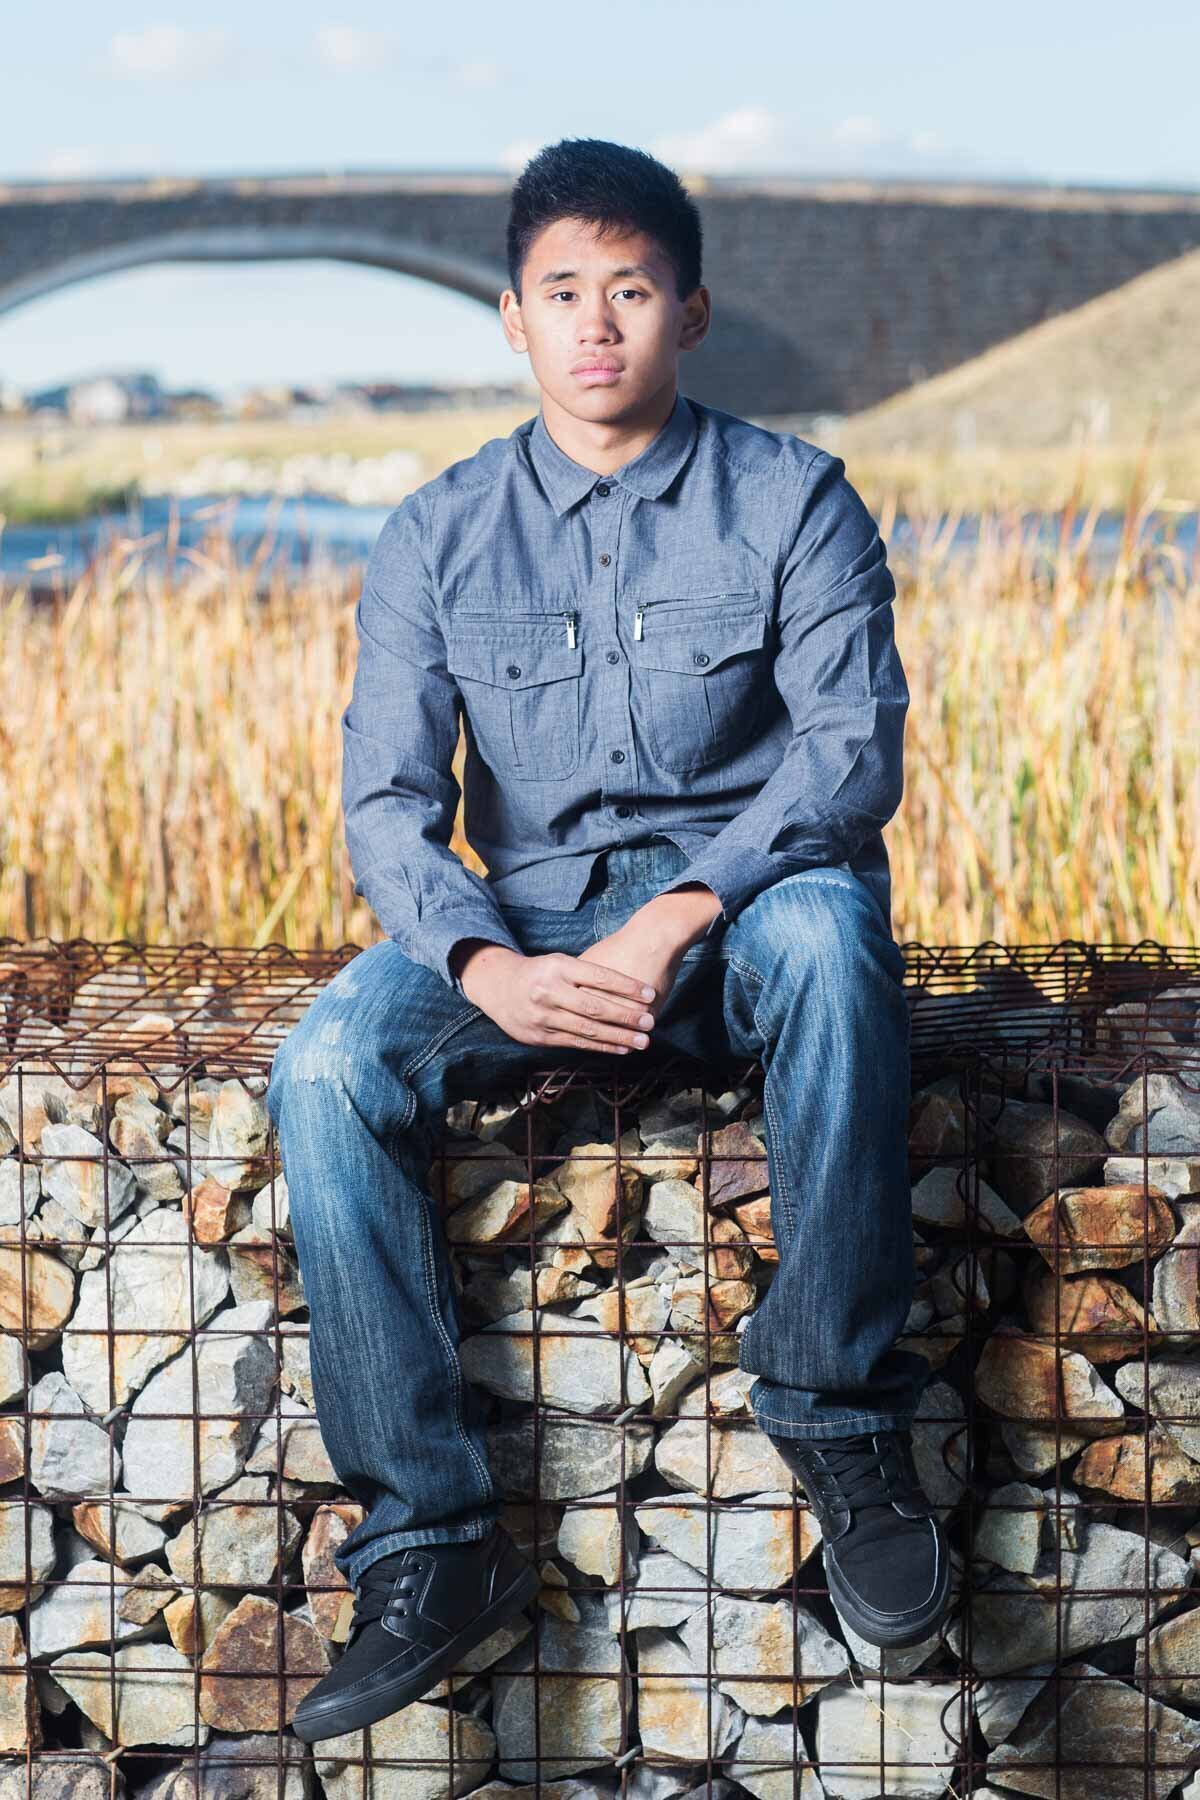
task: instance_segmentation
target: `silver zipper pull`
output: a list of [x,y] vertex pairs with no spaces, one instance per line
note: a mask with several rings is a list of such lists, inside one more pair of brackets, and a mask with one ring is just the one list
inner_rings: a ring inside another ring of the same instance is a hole
[[568,647],[573,649],[577,647],[576,630],[576,624],[578,617],[578,612],[569,611],[564,614],[567,624],[567,631]]
[[634,636],[635,640],[642,640],[643,636],[643,623],[644,609],[640,604],[635,612],[635,619]]

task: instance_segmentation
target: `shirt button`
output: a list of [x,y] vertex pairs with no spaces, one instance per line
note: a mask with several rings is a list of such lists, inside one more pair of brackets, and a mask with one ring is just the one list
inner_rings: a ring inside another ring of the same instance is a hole
[[619,653],[615,650],[609,650],[606,654],[606,661],[611,664],[615,664],[620,660]]
[[521,667],[515,663],[507,665],[506,673],[512,678],[517,678],[521,673]]
[[610,752],[610,760],[616,763],[622,763],[625,759],[625,755],[624,751],[618,749]]
[[627,818],[631,816],[633,811],[632,807],[626,804],[620,804],[614,809],[617,816],[621,818]]
[[695,664],[702,666],[708,665],[709,657],[707,653],[701,652],[695,652],[693,659]]
[[603,496],[607,496],[610,491],[608,484],[600,483],[595,490],[598,495]]
[[598,559],[601,565],[607,566],[611,560],[611,555],[605,552],[600,554]]

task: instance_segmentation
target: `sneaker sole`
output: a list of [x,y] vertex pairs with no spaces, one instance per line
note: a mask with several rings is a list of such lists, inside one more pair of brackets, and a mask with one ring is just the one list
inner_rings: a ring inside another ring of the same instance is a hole
[[934,1633],[947,1613],[951,1586],[951,1570],[949,1556],[944,1558],[942,1576],[935,1598],[926,1609],[923,1623],[900,1626],[890,1630],[868,1616],[862,1614],[854,1597],[846,1588],[836,1569],[830,1567],[826,1546],[822,1552],[822,1560],[831,1599],[838,1614],[857,1635],[877,1648],[884,1649],[909,1647],[921,1642]]
[[318,1715],[307,1719],[297,1714],[290,1727],[299,1740],[310,1743],[369,1725],[396,1712],[428,1691],[452,1668],[461,1655],[486,1638],[507,1615],[529,1602],[541,1587],[538,1569],[531,1564],[515,1582],[466,1626],[415,1670],[374,1688],[353,1701],[322,1707]]

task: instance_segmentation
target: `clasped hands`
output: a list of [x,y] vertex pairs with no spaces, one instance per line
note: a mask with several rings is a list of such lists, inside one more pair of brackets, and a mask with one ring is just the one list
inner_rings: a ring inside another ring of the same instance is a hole
[[704,935],[722,905],[712,889],[696,882],[652,898],[622,925],[577,955],[556,951],[530,955],[478,938],[457,946],[458,974],[467,997],[517,1042],[610,1051],[618,1055],[644,1047],[669,994],[687,948]]

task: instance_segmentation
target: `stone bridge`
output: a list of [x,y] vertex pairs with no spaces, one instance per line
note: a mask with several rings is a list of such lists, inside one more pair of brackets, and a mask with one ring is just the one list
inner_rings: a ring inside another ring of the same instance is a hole
[[[686,361],[686,390],[712,405],[757,415],[854,411],[959,363],[1041,320],[1062,313],[1200,244],[1200,193],[1163,190],[683,175],[703,214],[705,281],[713,295],[714,321],[704,347]],[[495,173],[329,173],[0,184],[0,314],[76,282],[155,262],[322,258],[389,268],[458,290],[492,309],[507,281],[503,241],[512,178]]]

